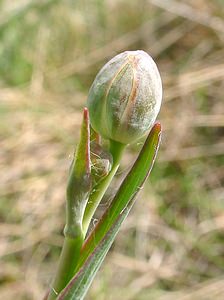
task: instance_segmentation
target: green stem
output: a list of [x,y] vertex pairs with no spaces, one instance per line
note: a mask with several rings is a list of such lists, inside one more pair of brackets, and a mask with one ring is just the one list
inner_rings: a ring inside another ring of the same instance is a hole
[[91,194],[89,198],[89,200],[85,210],[83,221],[83,232],[84,236],[85,236],[89,227],[92,218],[95,212],[95,211],[99,204],[106,191],[112,180],[120,164],[121,157],[124,149],[126,145],[114,141],[110,141],[110,148],[109,150],[113,157],[113,165],[111,170],[107,177],[100,182],[95,188],[93,192]]
[[[119,166],[121,158],[125,145],[121,144],[117,142],[111,141],[109,150],[113,157],[113,166],[108,176],[97,185],[94,192],[90,195],[88,203],[85,210],[82,226],[73,222],[77,219],[82,219],[81,216],[82,207],[85,207],[86,192],[90,189],[87,178],[81,182],[75,178],[71,172],[67,192],[67,206],[65,234],[65,238],[61,254],[59,261],[59,265],[47,300],[55,300],[57,296],[70,280],[73,276],[80,257],[80,252],[83,242],[84,237],[87,231],[93,215],[103,196],[106,190],[114,176]],[[73,204],[79,203],[78,208]],[[85,185],[85,180],[87,181],[86,186]],[[85,205],[80,205],[82,203]]]
[[50,292],[48,296],[48,300],[56,299],[58,294],[67,284],[74,275],[74,271],[78,262],[82,245],[84,240],[84,236],[82,230],[82,221],[85,209],[91,189],[90,159],[90,138],[89,119],[88,110],[84,107],[83,114],[83,120],[81,130],[81,137],[71,166],[67,188],[66,219],[66,225],[64,231],[65,238],[60,258],[58,267]]
[[70,280],[74,274],[73,273],[77,264],[78,260],[80,256],[80,249],[83,241],[81,241],[77,239],[73,239],[65,237],[63,246],[60,257],[59,264],[53,284],[52,284],[50,292],[48,296],[48,300],[55,300],[61,291],[67,284]]
[[157,122],[152,129],[145,142],[143,147],[130,171],[123,181],[110,205],[104,213],[100,220],[96,226],[92,231],[82,247],[79,259],[75,273],[77,274],[90,256],[94,256],[94,252],[107,233],[115,226],[116,226],[116,222],[123,222],[127,215],[130,209],[133,204],[135,197],[139,191],[142,187],[145,181],[149,175],[152,169],[156,157],[160,142],[161,136],[161,125]]

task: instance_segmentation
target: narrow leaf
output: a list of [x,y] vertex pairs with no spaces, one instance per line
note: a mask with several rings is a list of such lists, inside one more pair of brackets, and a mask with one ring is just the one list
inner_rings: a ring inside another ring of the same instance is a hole
[[48,300],[52,300],[56,299],[58,293],[61,292],[75,273],[77,265],[84,239],[84,236],[82,228],[82,220],[91,189],[90,156],[90,130],[88,109],[84,107],[80,139],[70,170],[67,188],[66,218],[66,223],[64,231],[65,238],[61,253],[57,270],[52,285],[51,289],[48,294]]
[[73,238],[79,235],[83,236],[82,229],[82,221],[84,213],[88,200],[91,189],[91,184],[90,151],[90,130],[88,109],[84,107],[83,115],[83,119],[81,131],[80,141],[76,150],[73,162],[71,166],[67,189],[66,221],[65,235]]
[[161,132],[161,128],[159,123],[155,124],[146,140],[144,145],[137,159],[129,173],[121,185],[111,204],[104,214],[97,225],[93,230],[83,247],[79,259],[79,263],[76,272],[76,274],[66,287],[60,294],[57,299],[60,300],[82,300],[86,293],[97,271],[101,265],[117,234],[123,221],[125,220],[133,204],[138,191],[141,189],[151,170],[155,160],[159,145]]

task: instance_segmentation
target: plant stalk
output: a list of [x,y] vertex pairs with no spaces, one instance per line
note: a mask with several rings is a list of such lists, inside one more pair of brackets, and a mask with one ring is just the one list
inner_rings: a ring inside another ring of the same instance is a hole
[[121,158],[125,147],[126,145],[111,140],[110,142],[110,146],[109,150],[112,155],[113,159],[113,163],[112,168],[110,172],[107,177],[102,180],[95,188],[92,192],[89,198],[89,200],[86,207],[83,220],[83,233],[85,237],[91,221],[91,220],[95,212],[95,211],[99,204],[107,189],[111,182],[119,167]]
[[55,300],[61,291],[67,284],[74,274],[73,273],[79,259],[81,246],[83,241],[78,240],[65,237],[64,242],[59,261],[59,263],[55,278],[53,284],[52,284],[50,292],[47,299],[50,300]]
[[65,237],[63,246],[59,261],[59,264],[48,296],[48,300],[56,299],[58,294],[61,292],[73,276],[77,265],[84,239],[84,235],[82,229],[82,221],[85,209],[91,189],[90,159],[90,140],[89,119],[88,110],[84,107],[83,116],[83,121],[81,129],[81,136],[70,170],[66,193],[67,197],[66,210],[66,225],[64,231],[64,235]]

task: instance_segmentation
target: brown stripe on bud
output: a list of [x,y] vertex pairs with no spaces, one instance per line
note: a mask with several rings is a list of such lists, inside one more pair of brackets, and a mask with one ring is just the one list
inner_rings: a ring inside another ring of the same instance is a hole
[[104,138],[111,139],[126,144],[131,143],[146,133],[152,126],[156,118],[160,108],[162,97],[162,85],[160,75],[156,65],[151,57],[145,51],[126,51],[116,56],[107,63],[100,71],[97,75],[91,87],[88,97],[88,106],[90,114],[90,118],[91,124],[95,131],[99,132]]

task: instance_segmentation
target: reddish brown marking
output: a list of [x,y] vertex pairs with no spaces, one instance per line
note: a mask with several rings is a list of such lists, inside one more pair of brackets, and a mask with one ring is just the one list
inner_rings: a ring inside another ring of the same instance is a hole
[[161,131],[161,124],[158,120],[153,126],[153,128],[157,131]]
[[101,145],[101,136],[97,133],[96,132],[95,139],[97,144],[100,145]]
[[[135,74],[134,75],[133,89],[131,94],[130,101],[134,103],[135,97],[136,99],[137,89],[139,85],[139,81],[138,76],[136,76],[135,75],[137,75],[137,72],[135,72]],[[135,56],[132,57],[132,62],[133,70],[135,71],[137,70],[138,64],[138,63],[140,59]]]
[[90,174],[91,171],[90,166],[90,133],[89,116],[89,112],[87,107],[84,107],[83,112],[83,118],[85,123],[86,129],[87,138],[86,145],[85,157],[86,165],[86,170],[87,174]]
[[[130,60],[132,65],[133,71],[133,84],[131,94],[129,98],[127,109],[127,113],[126,118],[129,119],[134,107],[134,104],[136,100],[137,90],[139,86],[138,72],[137,74],[136,70],[138,65],[139,60],[140,59],[134,56],[130,56]],[[131,106],[130,104],[131,102]]]
[[87,107],[84,107],[83,112],[83,117],[85,121],[89,122],[89,112]]
[[138,61],[139,63],[140,58],[136,56],[132,56],[131,54],[130,59],[132,63],[133,67],[137,67],[138,65]]
[[131,94],[130,101],[134,103],[136,101],[134,101],[136,97],[137,91],[137,89],[139,85],[139,79],[138,78],[134,78],[135,80],[134,84],[133,85],[133,89]]

